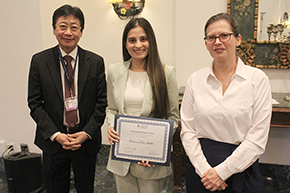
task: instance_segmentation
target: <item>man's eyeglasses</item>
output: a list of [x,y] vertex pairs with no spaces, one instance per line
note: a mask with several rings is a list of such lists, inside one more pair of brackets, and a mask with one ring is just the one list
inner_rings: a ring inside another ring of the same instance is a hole
[[60,30],[65,31],[69,28],[72,32],[76,32],[82,28],[76,25],[69,26],[64,24],[59,24],[61,25],[56,25]]
[[230,40],[231,39],[231,35],[236,35],[233,33],[224,33],[222,34],[218,35],[220,36],[208,36],[203,39],[205,40],[207,44],[214,44],[216,42],[216,38],[220,38],[218,39],[222,42],[226,42]]

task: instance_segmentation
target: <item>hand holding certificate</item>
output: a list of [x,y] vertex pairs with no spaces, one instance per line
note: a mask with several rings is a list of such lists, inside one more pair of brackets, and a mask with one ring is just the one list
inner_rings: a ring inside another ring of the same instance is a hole
[[174,122],[171,120],[149,118],[129,116],[119,115],[115,115],[115,129],[119,134],[120,141],[114,144],[112,154],[112,159],[115,159],[123,161],[130,161],[135,162],[143,160],[150,161],[150,163],[157,165],[162,165],[169,166],[170,162],[171,152],[171,148]]

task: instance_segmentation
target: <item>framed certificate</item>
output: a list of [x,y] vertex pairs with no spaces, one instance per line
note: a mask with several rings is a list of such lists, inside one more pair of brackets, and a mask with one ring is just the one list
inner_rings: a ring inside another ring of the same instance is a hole
[[120,115],[116,114],[115,117],[115,129],[119,134],[120,139],[119,142],[114,144],[111,157],[113,159],[122,161],[139,162],[142,160],[149,161],[150,164],[157,165],[169,166],[171,158],[171,148],[173,131],[174,121],[170,120],[162,119],[140,117]]

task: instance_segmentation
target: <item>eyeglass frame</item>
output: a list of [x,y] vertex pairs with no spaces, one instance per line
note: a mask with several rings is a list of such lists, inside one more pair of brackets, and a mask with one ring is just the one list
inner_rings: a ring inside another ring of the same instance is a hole
[[[227,42],[231,40],[231,36],[233,35],[236,36],[239,34],[231,33],[223,33],[217,36],[215,36],[215,38],[213,42],[211,43],[208,42],[208,37],[205,37],[203,38],[207,44],[214,44],[215,43],[217,38],[221,41],[219,42],[224,42],[222,43]],[[222,41],[220,38],[221,35],[225,35],[225,34],[229,35],[229,39],[225,41]]]
[[[78,32],[77,31],[82,29],[81,26],[75,25],[77,26],[72,25],[72,26],[61,23],[62,24],[55,25],[55,26],[60,28],[60,30],[65,31],[66,31],[69,27],[70,31],[74,32]],[[62,27],[66,26],[66,28],[65,29],[61,29],[61,26],[64,26]],[[77,29],[75,30],[72,29],[72,27],[77,27]]]

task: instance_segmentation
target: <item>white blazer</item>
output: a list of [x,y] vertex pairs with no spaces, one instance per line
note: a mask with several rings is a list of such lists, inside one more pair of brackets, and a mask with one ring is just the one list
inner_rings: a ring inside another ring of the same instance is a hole
[[[108,106],[106,110],[106,117],[108,128],[114,125],[114,115],[119,114],[126,115],[124,111],[124,94],[126,86],[131,59],[123,63],[111,64],[109,67],[107,75],[107,92]],[[132,174],[136,177],[144,179],[157,179],[164,178],[172,173],[172,169],[170,165],[169,167],[163,166],[155,166],[155,168],[151,167],[151,168],[144,167],[134,163],[122,161],[111,160],[111,155],[112,147],[110,151],[109,158],[107,168],[111,172],[120,176],[126,176],[130,168]],[[175,68],[171,66],[165,65],[165,71],[169,100],[170,110],[169,119],[174,120],[174,128],[176,128],[178,124],[179,118],[179,103],[178,105],[179,97],[176,76]],[[152,107],[153,103],[151,86],[148,77],[146,80],[145,87],[143,103],[140,117],[152,117]]]

